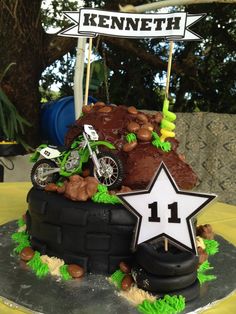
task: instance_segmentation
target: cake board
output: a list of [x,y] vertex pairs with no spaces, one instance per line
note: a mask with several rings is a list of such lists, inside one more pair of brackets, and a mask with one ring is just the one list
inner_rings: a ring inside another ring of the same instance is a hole
[[[106,276],[100,275],[89,274],[79,280],[71,280],[66,282],[60,281],[55,277],[49,276],[39,280],[31,271],[26,269],[19,260],[18,256],[13,253],[14,245],[11,239],[11,235],[17,228],[17,222],[13,221],[0,226],[0,234],[1,238],[0,243],[0,298],[6,305],[31,313],[55,314],[54,313],[62,314],[66,313],[70,314],[115,313],[128,313],[132,314],[138,313],[137,309],[131,305],[117,294],[115,287],[108,282]],[[235,290],[236,274],[236,270],[234,266],[236,262],[236,248],[230,243],[220,236],[216,236],[216,240],[220,243],[220,252],[208,260],[214,268],[211,273],[217,276],[216,280],[204,284],[201,288],[200,297],[194,301],[187,303],[183,313],[196,312],[197,310],[206,308],[211,304],[226,297]]]

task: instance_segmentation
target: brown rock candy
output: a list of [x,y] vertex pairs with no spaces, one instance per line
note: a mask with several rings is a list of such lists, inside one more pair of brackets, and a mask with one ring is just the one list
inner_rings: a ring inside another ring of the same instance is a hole
[[74,264],[70,264],[67,269],[69,274],[74,278],[81,278],[84,274],[85,273],[84,268],[81,267],[81,266]]
[[158,123],[160,123],[163,117],[162,113],[161,112],[157,112],[154,117],[154,120]]
[[142,113],[138,113],[137,115],[137,119],[142,122],[145,123],[149,122],[148,121],[148,118],[146,114]]
[[128,112],[129,113],[134,115],[138,114],[138,111],[137,110],[134,106],[130,106],[130,108],[129,106],[127,110]]
[[105,106],[101,108],[98,110],[98,112],[103,113],[108,113],[112,111],[112,107],[110,106]]
[[140,129],[140,125],[138,123],[134,122],[129,122],[129,124],[127,126],[127,130],[131,133],[135,133]]
[[138,144],[137,141],[136,141],[129,143],[125,143],[123,147],[123,151],[125,152],[129,152],[134,149],[137,145]]
[[137,136],[138,140],[146,142],[151,140],[152,139],[152,135],[151,131],[147,130],[149,129],[142,128],[137,132]]
[[30,261],[33,257],[35,253],[35,251],[30,247],[26,247],[21,251],[20,256],[21,260],[22,260],[26,262]]
[[121,283],[121,289],[123,290],[127,290],[133,285],[134,281],[131,275],[130,274],[126,274],[123,279]]
[[120,261],[119,267],[122,272],[128,274],[131,272],[131,267],[126,263],[122,261],[121,263]]

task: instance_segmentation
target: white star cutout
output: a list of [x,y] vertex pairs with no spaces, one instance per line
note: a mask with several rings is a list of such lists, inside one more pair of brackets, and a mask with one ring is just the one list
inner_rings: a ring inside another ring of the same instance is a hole
[[192,223],[192,218],[202,209],[214,199],[215,199],[216,195],[190,192],[179,190],[174,180],[167,169],[164,163],[161,164],[148,189],[146,190],[118,194],[118,195],[125,207],[138,217],[133,247],[135,247],[140,243],[159,238],[164,237],[168,238],[173,243],[195,253],[196,255],[197,252],[194,233]]

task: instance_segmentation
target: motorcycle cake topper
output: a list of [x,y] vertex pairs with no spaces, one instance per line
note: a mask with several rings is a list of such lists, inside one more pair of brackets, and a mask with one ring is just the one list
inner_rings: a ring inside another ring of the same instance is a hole
[[[81,174],[85,165],[86,165],[92,168],[93,176],[102,184],[106,185],[110,190],[120,186],[123,179],[123,166],[121,161],[114,153],[110,152],[115,149],[115,146],[111,143],[107,141],[100,141],[97,133],[92,125],[85,124],[83,127],[83,131],[81,135],[73,141],[69,149],[64,150],[60,150],[59,147],[43,144],[38,147],[33,155],[32,155],[30,160],[35,163],[31,172],[31,180],[34,186],[43,190],[48,183],[56,183],[61,178],[67,178],[75,174]],[[98,149],[103,146],[109,149],[109,151],[102,152]],[[88,165],[91,160],[93,164]]]

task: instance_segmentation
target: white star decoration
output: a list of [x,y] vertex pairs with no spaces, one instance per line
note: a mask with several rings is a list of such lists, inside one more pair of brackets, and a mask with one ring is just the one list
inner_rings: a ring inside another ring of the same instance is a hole
[[133,247],[135,247],[140,243],[159,238],[165,237],[175,244],[195,253],[197,252],[196,248],[195,237],[192,224],[192,219],[199,211],[213,200],[217,195],[188,192],[179,190],[174,180],[167,169],[164,163],[162,163],[154,177],[147,191],[145,190],[118,194],[118,195],[125,207],[138,217]]

